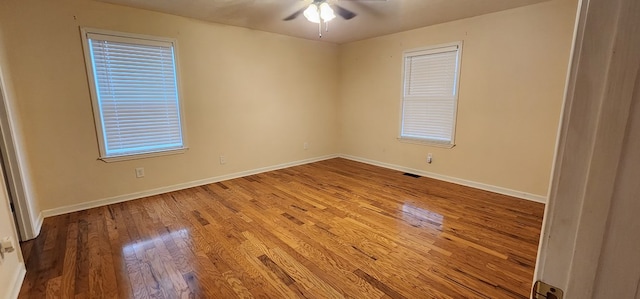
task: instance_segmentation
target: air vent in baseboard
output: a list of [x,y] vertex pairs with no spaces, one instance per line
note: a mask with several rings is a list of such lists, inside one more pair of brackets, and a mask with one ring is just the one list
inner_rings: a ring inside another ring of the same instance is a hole
[[418,175],[409,173],[405,173],[402,175],[409,176],[415,178],[419,178],[422,176]]

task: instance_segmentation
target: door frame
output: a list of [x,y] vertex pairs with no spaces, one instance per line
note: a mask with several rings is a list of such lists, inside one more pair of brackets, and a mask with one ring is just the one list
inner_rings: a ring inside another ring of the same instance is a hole
[[579,2],[571,61],[569,71],[548,202],[546,207],[537,260],[534,281],[540,280],[564,290],[566,298],[591,298],[601,256],[617,174],[632,104],[636,79],[640,65],[640,12],[640,3],[636,0],[583,0]]
[[29,240],[38,236],[42,220],[41,215],[35,215],[26,186],[23,169],[24,167],[19,157],[19,151],[15,137],[15,123],[11,117],[10,108],[2,66],[0,64],[0,151],[6,177],[8,194],[10,202],[13,202],[15,217],[19,235],[21,241]]

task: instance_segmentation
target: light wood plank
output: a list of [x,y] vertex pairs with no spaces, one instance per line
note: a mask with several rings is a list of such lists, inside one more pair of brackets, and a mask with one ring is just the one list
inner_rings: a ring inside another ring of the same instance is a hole
[[19,298],[527,298],[530,289],[544,205],[427,178],[412,178],[399,172],[342,159],[324,161],[255,175],[45,219],[40,237],[22,245],[28,271]]

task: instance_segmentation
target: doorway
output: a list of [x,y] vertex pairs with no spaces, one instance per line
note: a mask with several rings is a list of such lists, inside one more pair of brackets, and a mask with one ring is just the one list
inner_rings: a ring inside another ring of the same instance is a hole
[[[20,226],[19,225],[18,219],[16,213],[14,200],[12,196],[10,195],[14,192],[11,191],[11,186],[7,178],[7,173],[4,159],[0,159],[0,165],[5,185],[6,187],[7,185],[7,197],[9,201],[10,207],[10,211],[12,215],[14,223],[16,228]],[[24,236],[22,236],[18,231],[19,237],[21,240],[25,240]],[[5,156],[1,154],[5,151],[2,149],[0,149],[0,155]]]
[[13,216],[21,242],[35,238],[39,232],[39,217],[34,217],[32,207],[27,195],[23,177],[23,173],[16,146],[15,137],[13,129],[13,123],[10,119],[7,98],[6,86],[1,65],[0,66],[0,163],[2,169]]

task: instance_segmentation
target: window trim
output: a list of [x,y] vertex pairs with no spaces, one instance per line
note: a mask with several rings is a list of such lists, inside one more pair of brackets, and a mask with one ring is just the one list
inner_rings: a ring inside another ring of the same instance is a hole
[[[398,141],[407,143],[431,146],[435,147],[450,148],[455,147],[455,139],[457,123],[457,115],[460,87],[460,73],[462,61],[463,41],[458,41],[456,42],[446,43],[412,49],[403,51],[402,59],[401,78],[401,96],[399,114]],[[406,71],[405,68],[406,64],[405,61],[408,55],[424,52],[437,52],[438,49],[453,47],[453,46],[457,46],[457,58],[458,62],[456,68],[455,84],[454,86],[455,90],[453,114],[453,119],[451,135],[451,142],[438,142],[431,140],[419,138],[403,136],[402,134],[404,119],[404,106],[406,81],[405,80]]]
[[[177,41],[176,39],[171,38],[123,32],[87,27],[80,27],[81,38],[82,42],[88,81],[90,92],[94,122],[98,144],[99,154],[98,160],[106,162],[113,162],[146,158],[160,156],[185,153],[188,149],[186,123],[183,100],[179,62],[178,59],[179,55]],[[88,41],[91,34],[104,35],[123,40],[132,39],[143,40],[150,44],[157,43],[171,43],[173,48],[177,91],[180,122],[180,128],[182,136],[182,147],[164,150],[155,151],[131,154],[124,154],[108,156],[106,154],[105,138],[100,111],[97,93],[92,60]]]

